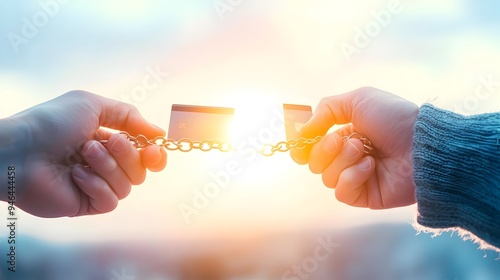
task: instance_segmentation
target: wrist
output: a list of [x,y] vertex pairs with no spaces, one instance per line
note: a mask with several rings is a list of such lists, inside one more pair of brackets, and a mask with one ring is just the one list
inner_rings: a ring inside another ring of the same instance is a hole
[[[31,136],[29,126],[28,124],[14,116],[0,120],[0,201],[8,201],[8,194],[9,186],[18,185],[22,179],[21,175],[28,149]],[[12,171],[16,171],[13,174]]]
[[500,233],[498,226],[500,211],[498,204],[500,176],[500,150],[497,144],[500,131],[500,113],[495,113],[467,116],[463,116],[428,105],[424,105],[415,126],[414,147],[414,177],[417,188],[416,193],[418,208],[417,222],[421,225],[432,228],[460,228],[468,231],[496,247],[500,247]]

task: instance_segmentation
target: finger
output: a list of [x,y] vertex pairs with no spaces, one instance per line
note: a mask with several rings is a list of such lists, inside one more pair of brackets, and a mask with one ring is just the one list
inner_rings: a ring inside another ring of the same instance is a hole
[[368,207],[371,209],[384,209],[384,202],[382,198],[381,188],[378,181],[377,169],[374,169],[373,175],[369,177],[365,184],[367,192],[368,202]]
[[138,185],[144,182],[146,175],[146,170],[143,165],[141,161],[141,156],[140,154],[130,141],[128,141],[124,135],[118,134],[113,134],[108,140],[107,144],[107,148],[110,153],[114,158],[120,167],[125,173],[128,177],[130,181],[133,185]]
[[[313,150],[320,151],[322,150],[313,148],[317,146],[321,141],[315,145],[307,147],[304,149],[292,149],[290,152],[292,159],[299,164],[304,165],[308,163],[315,162],[315,158],[319,158],[317,153],[314,157],[311,153]],[[346,124],[334,132],[336,134],[342,137],[351,135],[355,130],[352,124]],[[323,172],[321,171],[317,172],[316,166],[310,170],[317,174]],[[333,159],[334,155],[330,158]]]
[[336,198],[340,201],[349,205],[359,207],[368,207],[368,195],[366,186],[366,182],[373,173],[375,164],[373,157],[367,156],[362,159],[358,162],[342,171],[339,178],[335,191]]
[[87,211],[91,214],[101,213],[105,213],[109,212],[113,210],[117,207],[118,203],[118,199],[117,197],[106,181],[101,178],[101,177],[94,173],[88,168],[83,167],[82,165],[78,164],[73,169],[72,175],[73,179],[76,184],[89,198],[89,202],[90,204]]
[[[347,93],[341,95],[323,98],[319,104],[310,120],[307,122],[301,130],[301,137],[310,138],[326,134],[331,127],[336,124],[346,124],[351,122],[353,108],[359,98],[363,96],[364,90],[359,88],[358,90]],[[301,150],[291,150],[291,156],[293,160],[300,164],[306,164],[309,160],[311,148],[307,149]]]
[[315,145],[312,148],[309,158],[309,167],[312,172],[316,174],[322,173],[325,169],[334,159],[341,149],[342,145],[342,139],[337,133],[332,133],[327,135],[320,141]]
[[108,140],[114,133],[111,132],[111,131],[101,128],[99,128],[95,135],[94,139],[98,141],[104,140]]
[[164,148],[156,145],[152,145],[140,150],[140,152],[143,166],[151,171],[156,172],[163,170],[165,168],[167,161],[167,154]]
[[128,177],[113,157],[102,144],[94,140],[90,140],[85,143],[82,149],[82,155],[85,160],[97,174],[103,178],[111,187],[119,199],[123,199],[130,193],[131,187],[131,183]]
[[307,122],[301,130],[301,135],[305,137],[314,137],[318,135],[323,135],[327,132],[329,128],[336,124],[346,124],[351,122],[354,109],[359,102],[359,100],[362,100],[367,89],[363,88],[340,95],[323,98],[319,104],[310,120]]
[[331,188],[335,188],[337,184],[340,175],[343,170],[355,163],[363,156],[363,146],[362,142],[357,139],[350,139],[344,143],[341,151],[339,154],[325,170],[323,171],[322,176],[323,181],[326,186]]
[[353,125],[351,124],[347,124],[334,131],[335,133],[341,137],[347,137],[351,135],[352,133],[356,132]]
[[96,95],[88,92],[80,91],[79,94],[86,94],[91,103],[88,105],[95,110],[99,117],[99,125],[119,130],[126,131],[132,135],[142,134],[149,138],[152,138],[156,136],[164,136],[166,131],[150,123],[144,119],[135,106],[115,100]]
[[309,159],[310,152],[312,148],[313,147],[309,145],[302,149],[298,149],[294,148],[290,150],[290,155],[295,162],[299,164],[304,165],[308,163]]

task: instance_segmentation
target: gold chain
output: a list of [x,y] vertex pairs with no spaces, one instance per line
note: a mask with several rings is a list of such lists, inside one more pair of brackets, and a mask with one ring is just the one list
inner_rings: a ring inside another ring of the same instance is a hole
[[293,148],[301,150],[305,148],[310,145],[313,145],[319,142],[323,137],[321,136],[317,136],[314,138],[303,138],[293,139],[286,141],[281,141],[274,145],[270,144],[266,144],[262,146],[262,147],[259,151],[262,155],[267,156],[272,156],[276,152],[286,152]]
[[[231,143],[208,139],[201,141],[193,141],[187,138],[183,138],[177,141],[160,136],[150,139],[140,133],[138,136],[132,136],[128,133],[122,130],[120,134],[125,135],[128,140],[133,143],[135,148],[144,148],[150,145],[157,145],[171,151],[178,150],[182,152],[189,152],[196,149],[205,152],[212,150],[218,150],[222,152],[228,152],[232,150]],[[301,150],[311,145],[318,143],[324,136],[317,136],[314,138],[303,138],[293,139],[286,141],[281,141],[275,144],[264,144],[259,151],[263,156],[271,156],[275,154],[275,152],[287,152],[293,148]],[[361,135],[361,134],[355,132],[350,135],[342,137],[345,142],[351,138],[358,138],[363,144],[365,154],[370,154],[374,151],[371,141]],[[100,140],[101,143],[106,144],[108,140]]]
[[[143,135],[133,136],[126,132],[122,131],[119,133],[125,136],[136,148],[144,148],[150,145],[157,145],[171,151],[178,150],[182,152],[189,152],[196,149],[206,152],[213,150],[218,150],[222,152],[228,152],[232,150],[232,147],[230,143],[217,140],[212,140],[208,139],[201,141],[193,141],[187,138],[183,138],[177,141],[160,136],[150,139]],[[318,136],[314,138],[302,138],[285,141],[281,141],[274,145],[268,144],[263,145],[259,152],[265,156],[272,156],[276,152],[286,152],[293,148],[298,149],[303,149],[310,145],[315,144],[321,140],[323,136]],[[108,140],[100,140],[101,143],[106,144]]]

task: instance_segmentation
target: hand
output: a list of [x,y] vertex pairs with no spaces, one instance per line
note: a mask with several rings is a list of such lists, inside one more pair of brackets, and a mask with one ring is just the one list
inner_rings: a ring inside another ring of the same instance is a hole
[[[100,126],[126,131],[132,135],[143,134],[148,138],[166,134],[163,130],[147,122],[133,106],[82,91],[73,91],[8,118],[19,122],[19,126],[28,127],[30,138],[22,155],[24,159],[20,171],[17,187],[17,206],[34,215],[44,217],[77,216],[104,213],[114,210],[119,200],[125,198],[131,190],[131,185],[142,184],[146,175],[146,168],[152,171],[159,171],[165,167],[167,155],[164,149],[155,145],[149,146],[139,151],[122,135],[103,130]],[[108,139],[107,146],[100,143],[100,139]]]
[[[409,205],[415,203],[415,187],[413,182],[412,151],[413,127],[419,110],[418,106],[404,99],[390,93],[373,88],[362,88],[342,95],[329,97],[322,99],[311,119],[301,130],[302,136],[307,138],[325,134],[334,124],[347,124],[338,130],[327,135],[311,148],[300,150],[295,149],[290,152],[292,157],[298,164],[308,164],[311,171],[316,174],[322,174],[323,183],[328,187],[335,188],[336,199],[349,205],[374,209],[382,209]],[[363,145],[360,140],[352,138],[344,143],[342,136],[349,136],[352,132],[357,132],[371,141],[375,150],[373,155],[364,156]]]

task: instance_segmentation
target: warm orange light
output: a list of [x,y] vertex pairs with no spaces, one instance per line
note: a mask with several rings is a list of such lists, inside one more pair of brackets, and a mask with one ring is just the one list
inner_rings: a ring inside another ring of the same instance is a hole
[[280,176],[282,167],[287,165],[283,162],[290,159],[279,152],[271,160],[260,153],[266,145],[273,144],[286,140],[283,119],[283,105],[275,101],[272,94],[265,94],[250,90],[243,90],[229,94],[224,104],[235,109],[234,119],[230,129],[232,137],[233,151],[236,159],[244,169],[240,177],[242,183],[250,184],[267,182],[275,179]]

